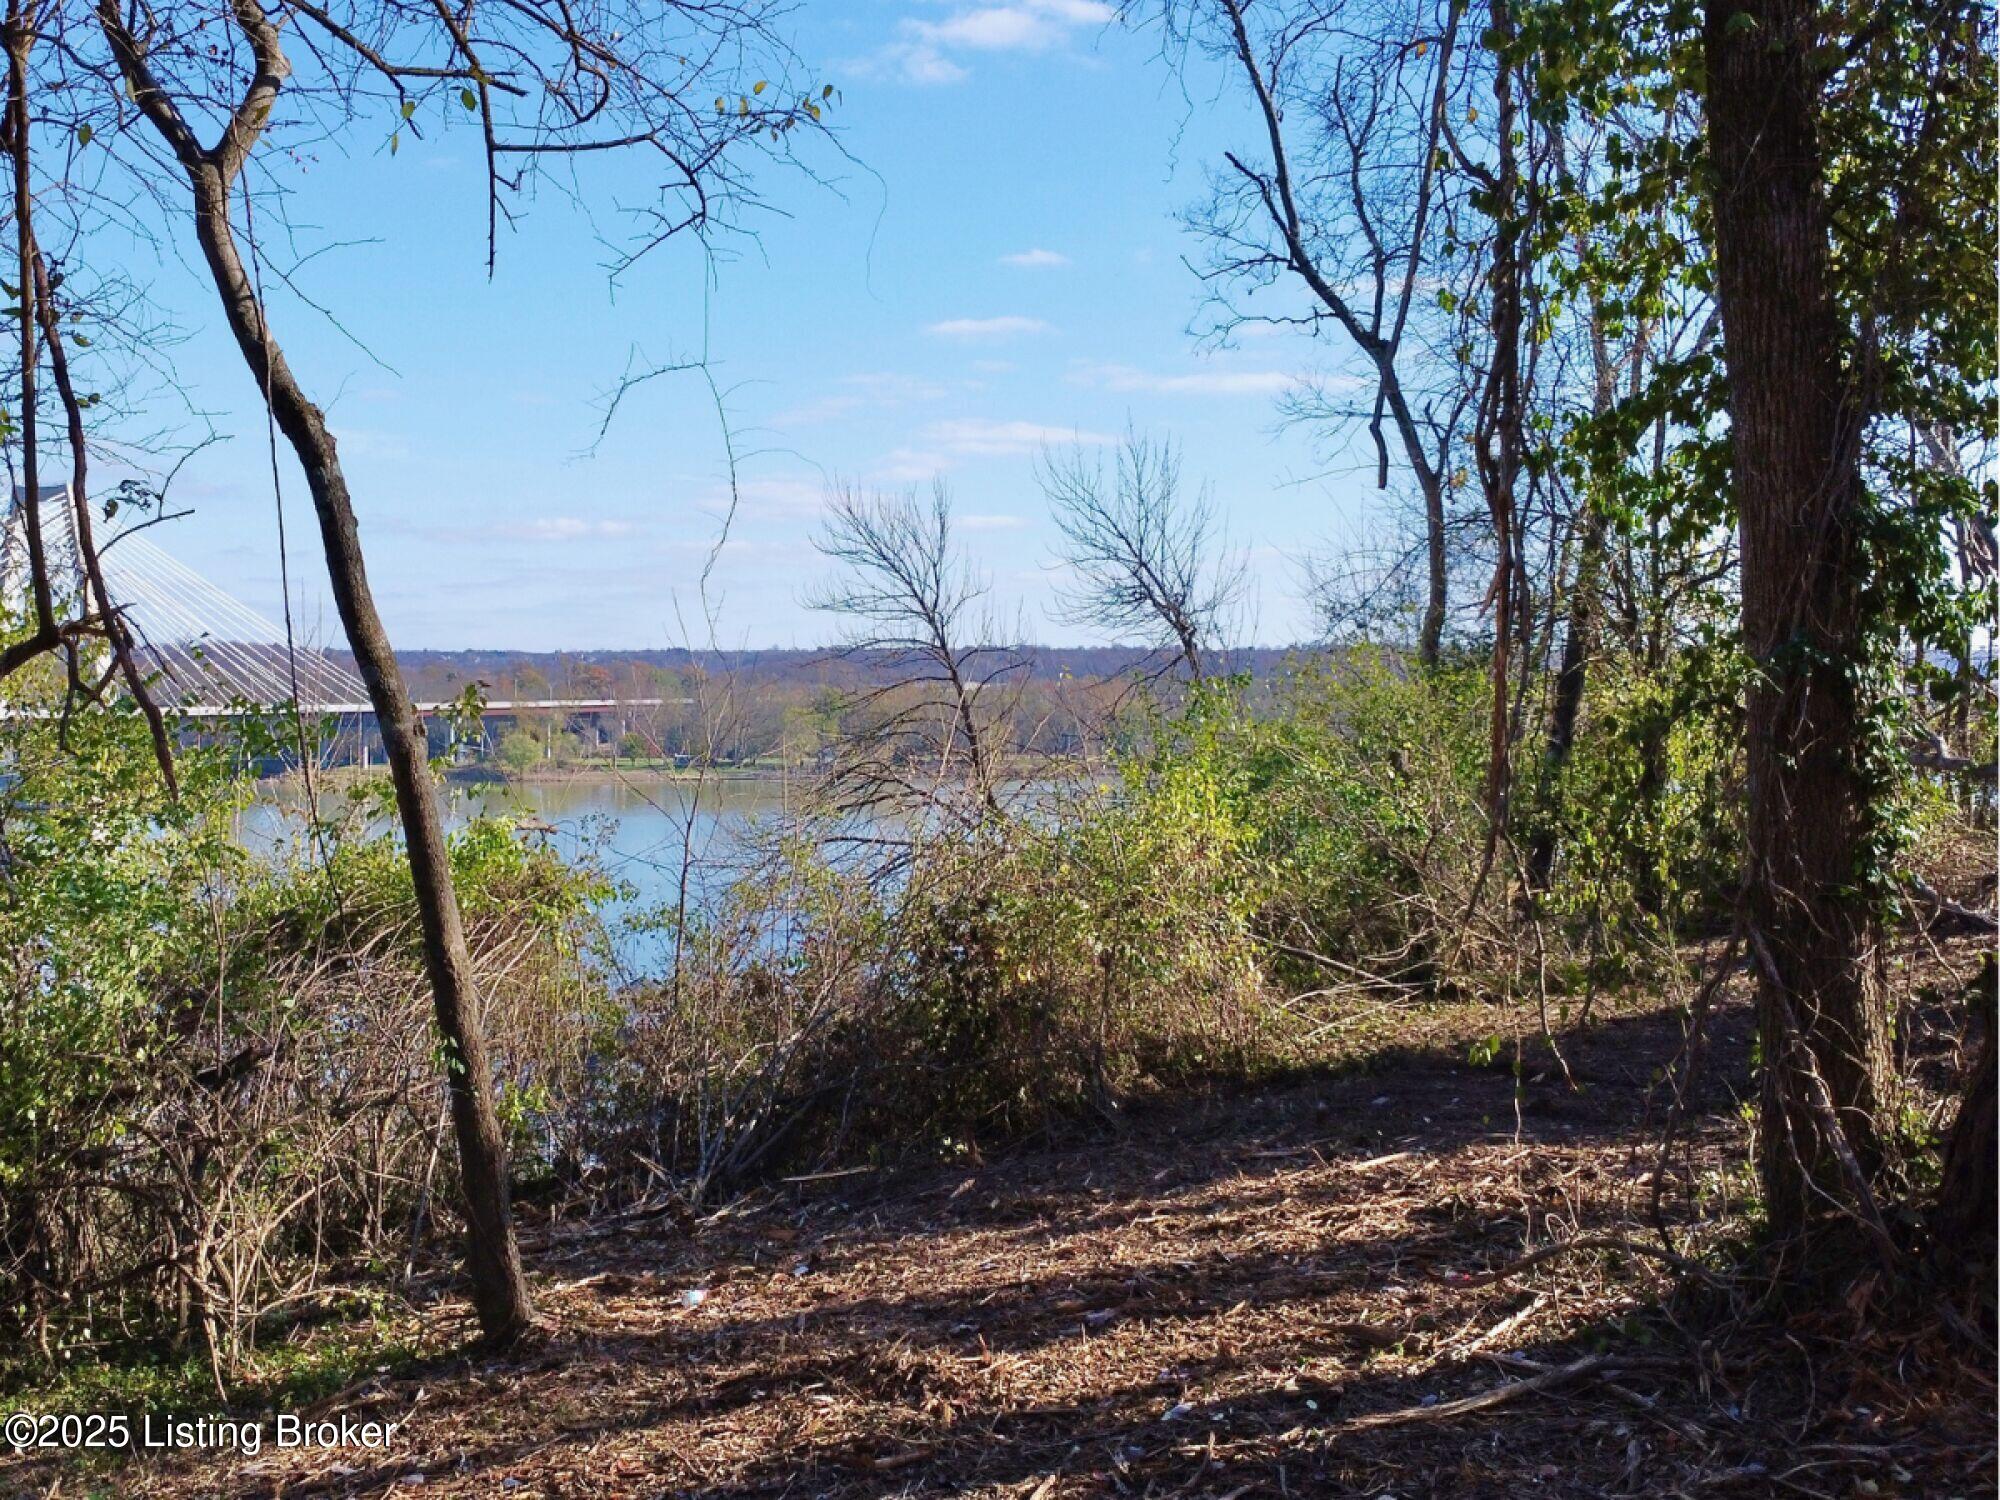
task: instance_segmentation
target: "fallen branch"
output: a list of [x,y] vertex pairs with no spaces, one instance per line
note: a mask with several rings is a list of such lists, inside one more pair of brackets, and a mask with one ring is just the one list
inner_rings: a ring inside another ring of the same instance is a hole
[[1590,1374],[1617,1367],[1618,1361],[1614,1356],[1598,1354],[1584,1357],[1570,1364],[1550,1369],[1541,1374],[1454,1401],[1400,1408],[1350,1419],[1331,1430],[1341,1433],[1426,1421],[1444,1421],[1506,1405],[1524,1396],[1555,1388]]
[[1685,1275],[1696,1277],[1715,1285],[1718,1279],[1698,1263],[1658,1247],[1611,1235],[1588,1235],[1575,1237],[1546,1246],[1490,1271],[1451,1280],[1453,1287],[1489,1285],[1566,1254],[1583,1250],[1615,1251],[1648,1258],[1668,1265]]
[[1495,1343],[1505,1338],[1547,1305],[1550,1299],[1547,1293],[1536,1293],[1530,1302],[1473,1337],[1438,1351],[1429,1362],[1429,1367],[1450,1363],[1461,1363]]
[[2000,932],[2000,919],[1990,913],[1969,907],[1945,898],[1919,876],[1907,873],[1903,876],[1905,887],[1930,914],[1928,926],[1934,930],[1968,931],[1989,934]]
[[[1666,1412],[1659,1401],[1607,1377],[1602,1386],[1610,1394],[1692,1441],[1699,1441],[1706,1435],[1696,1424],[1675,1418]],[[1540,1374],[1552,1369],[1546,1363],[1518,1355],[1488,1351],[1480,1354],[1481,1358],[1508,1368]]]

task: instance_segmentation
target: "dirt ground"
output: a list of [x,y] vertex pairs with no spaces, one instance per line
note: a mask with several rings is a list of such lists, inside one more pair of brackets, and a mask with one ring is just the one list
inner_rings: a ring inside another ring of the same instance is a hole
[[[1661,1103],[1651,1083],[1680,1048],[1679,1020],[1661,1010],[1610,1016],[1567,1045],[1576,1088],[1540,1065],[1515,1082],[1511,1052],[1474,1067],[1464,1034],[1415,1039],[1358,1073],[1145,1108],[1072,1141],[949,1168],[792,1182],[724,1210],[689,1235],[665,1220],[568,1228],[530,1244],[541,1303],[560,1333],[504,1361],[452,1355],[470,1327],[463,1304],[446,1298],[411,1316],[433,1359],[385,1372],[314,1409],[401,1422],[390,1451],[324,1450],[129,1462],[93,1476],[0,1464],[0,1493],[256,1496],[435,1494],[528,1497],[972,1495],[1044,1500],[1090,1495],[1210,1497],[1969,1496],[1994,1493],[1995,1413],[1990,1359],[1943,1325],[1857,1337],[1855,1320],[1775,1325],[1698,1283],[1663,1307],[1669,1268],[1632,1249],[1572,1249],[1493,1281],[1479,1275],[1555,1240],[1608,1235],[1657,1248],[1646,1210]],[[1742,1177],[1747,1135],[1737,1108],[1747,1074],[1748,1014],[1736,998],[1721,1008],[1687,1164],[1715,1191]]]

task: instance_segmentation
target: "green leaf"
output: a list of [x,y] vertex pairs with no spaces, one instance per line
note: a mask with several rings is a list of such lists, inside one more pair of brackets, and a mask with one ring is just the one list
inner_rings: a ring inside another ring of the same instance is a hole
[[478,97],[470,87],[461,89],[460,102],[467,111],[476,111],[478,107]]
[[80,147],[87,147],[90,143],[94,134],[92,126],[88,123],[83,123],[78,125],[75,133],[77,142]]
[[407,122],[414,115],[416,107],[415,100],[405,99],[401,106],[401,118]]
[[760,80],[753,85],[753,94],[760,96],[767,86],[767,82]]

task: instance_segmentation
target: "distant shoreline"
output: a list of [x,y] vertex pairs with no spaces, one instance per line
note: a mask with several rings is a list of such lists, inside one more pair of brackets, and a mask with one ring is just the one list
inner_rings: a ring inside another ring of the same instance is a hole
[[[765,766],[742,767],[678,768],[662,766],[617,766],[594,764],[540,769],[513,775],[484,764],[452,767],[438,777],[443,783],[457,787],[551,785],[633,782],[684,784],[700,782],[775,783],[793,779],[810,780],[810,773],[793,768]],[[336,786],[387,776],[386,766],[342,765],[315,769],[314,778],[323,785]],[[298,773],[294,768],[258,779],[271,783],[295,779]]]
[[661,766],[627,767],[595,764],[582,766],[554,767],[513,774],[482,766],[455,768],[445,773],[444,779],[455,784],[519,785],[635,781],[686,783],[704,781],[774,782],[807,776],[805,772],[781,767],[676,768]]

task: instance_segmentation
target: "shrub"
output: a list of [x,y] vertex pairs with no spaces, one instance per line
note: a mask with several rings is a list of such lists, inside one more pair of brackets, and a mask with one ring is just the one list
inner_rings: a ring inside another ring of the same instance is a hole
[[[1239,1077],[1305,1059],[1353,992],[1406,1004],[1458,992],[1506,999],[1581,955],[1626,967],[1705,914],[1732,882],[1735,688],[1702,656],[1650,677],[1605,663],[1564,777],[1515,813],[1559,832],[1554,885],[1527,900],[1484,815],[1489,679],[1476,661],[1417,676],[1387,653],[1348,651],[1269,685],[1213,680],[1129,718],[1101,767],[1072,762],[1021,792],[1010,814],[942,800],[856,832],[832,807],[805,805],[747,839],[727,879],[693,881],[689,900],[652,915],[668,957],[657,979],[617,989],[595,914],[612,888],[589,858],[569,866],[497,822],[473,820],[450,843],[518,1183],[556,1204],[703,1195],[784,1168],[972,1149],[1194,1079]],[[77,717],[62,748],[51,719],[0,723],[11,779],[0,785],[0,940],[10,958],[0,1008],[0,1326],[49,1350],[98,1340],[103,1325],[200,1346],[229,1361],[332,1270],[409,1264],[452,1207],[452,1154],[409,873],[398,841],[381,836],[385,795],[365,790],[266,861],[242,854],[229,823],[245,792],[216,755],[189,753],[181,802],[164,801],[137,721],[96,712]],[[519,728],[501,742],[503,762],[539,764],[542,743]]]
[[1252,891],[1237,852],[1238,834],[1215,797],[1090,783],[1046,787],[1033,814],[917,841],[884,866],[842,859],[809,818],[778,830],[759,859],[709,905],[659,917],[674,937],[668,976],[633,996],[603,1104],[590,1112],[608,1127],[592,1153],[606,1162],[657,1162],[696,1195],[778,1165],[961,1147],[1045,1127],[1084,1108],[1109,1109],[1129,1094],[1197,1074],[1239,1073],[1281,1053],[1249,930]]
[[1526,816],[1553,820],[1558,855],[1546,900],[1547,911],[1614,976],[1645,969],[1693,925],[1714,920],[1734,896],[1742,836],[1739,686],[1729,662],[1692,652],[1656,675],[1634,671],[1631,661],[1613,656],[1596,665],[1586,715],[1560,783]]
[[534,735],[525,729],[515,728],[507,731],[502,737],[496,749],[496,756],[504,770],[513,775],[525,774],[540,765],[545,757],[543,745]]
[[[1385,655],[1358,655],[1296,679],[1281,713],[1249,714],[1240,683],[1203,684],[1176,711],[1147,714],[1101,773],[1043,780],[1010,818],[910,820],[891,857],[870,866],[807,816],[776,830],[763,855],[711,904],[659,918],[675,939],[668,977],[633,1000],[592,1155],[605,1162],[654,1162],[698,1193],[767,1169],[912,1149],[951,1150],[1034,1131],[1170,1082],[1241,1075],[1298,1060],[1313,1012],[1279,1004],[1286,986],[1320,993],[1360,984],[1412,995],[1486,959],[1456,923],[1471,895],[1482,845],[1483,680],[1471,670],[1416,681]],[[1486,904],[1505,906],[1502,881]]]
[[[182,755],[183,798],[164,799],[141,726],[124,714],[77,714],[59,747],[52,721],[14,718],[4,726],[11,777],[0,790],[0,948],[10,959],[0,996],[0,1329],[47,1358],[121,1337],[192,1343],[226,1367],[254,1341],[263,1320],[308,1295],[333,1268],[397,1260],[451,1208],[449,1139],[408,871],[395,841],[366,835],[367,807],[260,863],[236,846],[230,820],[244,792],[215,754]],[[604,995],[587,958],[595,877],[521,845],[504,827],[477,822],[453,838],[452,855],[516,1147],[528,1175],[555,1170],[565,1146],[555,1100],[577,1095]]]
[[1153,728],[1150,752],[1126,768],[1133,795],[1142,799],[1211,798],[1232,829],[1255,932],[1276,972],[1302,985],[1365,981],[1393,988],[1446,986],[1481,957],[1468,924],[1486,828],[1481,792],[1485,761],[1484,682],[1475,670],[1448,670],[1418,678],[1386,652],[1358,649],[1296,672],[1277,711],[1257,716],[1243,710],[1237,684],[1209,684],[1177,719]]
[[1100,791],[1090,784],[1054,791],[1039,817],[985,830],[970,845],[934,850],[916,871],[897,917],[901,945],[876,1046],[882,1078],[868,1112],[879,1134],[924,1139],[1003,1136],[1042,1127],[1084,1106],[1105,1109],[1134,1091],[1199,1074],[1237,1074],[1259,1062],[1268,1034],[1262,974],[1250,929],[1255,891],[1240,853],[1241,831],[1212,788],[1186,785]]

